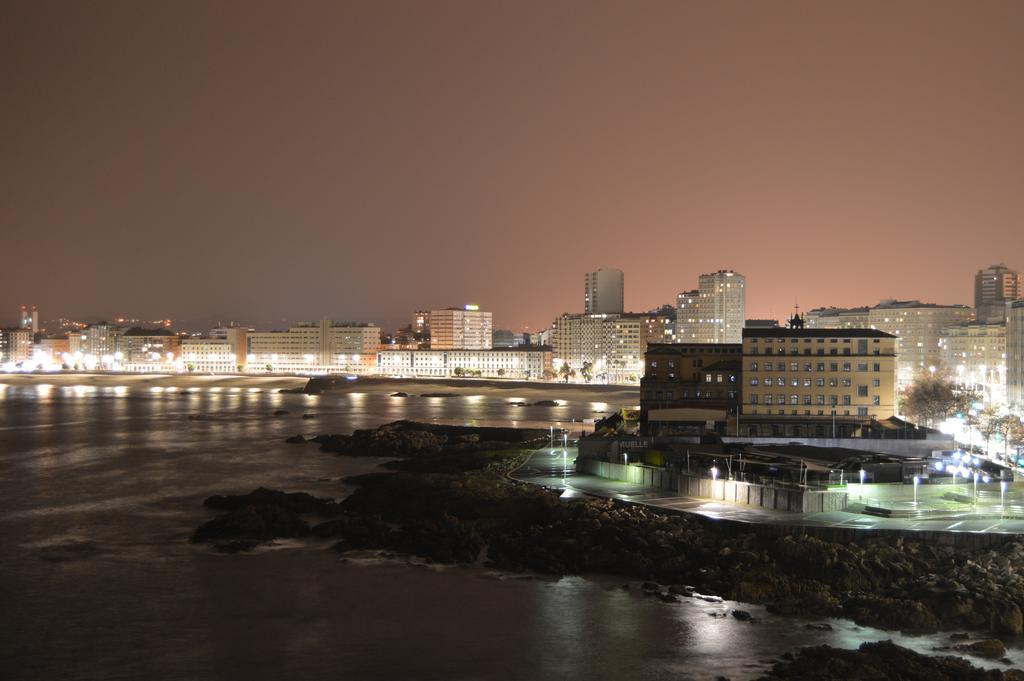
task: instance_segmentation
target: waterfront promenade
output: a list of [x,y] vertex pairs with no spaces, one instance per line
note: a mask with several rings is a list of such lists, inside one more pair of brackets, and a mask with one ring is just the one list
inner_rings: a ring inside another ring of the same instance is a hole
[[[890,518],[867,515],[850,510],[810,513],[770,511],[694,497],[678,496],[663,490],[577,472],[573,463],[577,455],[576,447],[538,449],[511,475],[515,480],[563,490],[563,496],[588,495],[610,498],[678,512],[694,513],[713,519],[764,525],[845,529],[975,533],[1024,534],[1024,509],[1019,509],[1018,517],[1008,518],[995,513],[951,510],[940,517],[916,518]],[[851,495],[855,502],[858,494],[854,490]]]

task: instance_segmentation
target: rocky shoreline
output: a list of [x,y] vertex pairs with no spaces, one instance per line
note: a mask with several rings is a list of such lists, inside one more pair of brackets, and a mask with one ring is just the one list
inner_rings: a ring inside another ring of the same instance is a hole
[[391,470],[348,479],[359,487],[341,502],[261,490],[238,497],[210,497],[206,507],[226,512],[199,528],[191,540],[230,551],[242,550],[277,537],[314,537],[334,539],[335,550],[376,549],[412,554],[441,563],[477,563],[507,571],[532,571],[553,575],[597,573],[614,574],[656,585],[651,591],[667,602],[696,594],[710,594],[731,600],[765,604],[773,612],[790,615],[847,617],[860,624],[891,630],[925,631],[967,629],[1017,637],[1024,631],[1024,577],[1016,569],[1024,558],[1024,543],[1012,542],[995,549],[969,550],[876,536],[842,544],[805,536],[767,537],[693,515],[677,515],[611,500],[589,498],[561,500],[558,493],[512,481],[505,474],[523,458],[523,444],[493,439],[472,430],[438,433],[423,425],[402,423],[321,442],[326,452],[399,457],[385,466]]

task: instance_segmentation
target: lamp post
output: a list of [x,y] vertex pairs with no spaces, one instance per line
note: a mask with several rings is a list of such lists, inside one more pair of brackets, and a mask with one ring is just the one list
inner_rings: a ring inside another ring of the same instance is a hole
[[863,502],[864,497],[863,496],[863,487],[866,475],[866,472],[862,467],[859,471],[859,481],[860,483],[859,488],[861,501]]
[[979,474],[976,470],[973,475],[973,487],[974,505],[976,511],[977,509],[978,502],[977,491],[977,485],[979,477]]

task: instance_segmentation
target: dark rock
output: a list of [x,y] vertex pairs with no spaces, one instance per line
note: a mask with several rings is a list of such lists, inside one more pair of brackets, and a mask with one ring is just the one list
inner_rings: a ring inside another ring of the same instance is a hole
[[300,434],[296,434],[296,435],[286,438],[285,442],[293,444],[303,444],[307,441],[304,436]]
[[983,657],[992,658],[1000,658],[1006,655],[1005,645],[999,639],[985,639],[969,643],[959,644],[953,647],[955,650]]
[[302,416],[303,419],[311,419],[318,418],[319,415],[314,413],[304,413]]
[[783,679],[806,681],[834,681],[839,680],[862,681],[1018,681],[1024,678],[1024,674],[1017,669],[1004,672],[983,670],[958,657],[926,656],[896,645],[889,641],[862,644],[858,650],[845,650],[822,646],[804,648],[796,655],[786,653],[760,681],[776,681]]
[[998,600],[993,603],[990,618],[990,630],[995,633],[1016,636],[1024,635],[1024,617],[1019,606],[1015,603],[1004,600]]
[[749,621],[752,619],[752,615],[747,611],[735,609],[731,613],[734,618],[741,621]]
[[244,541],[248,543],[265,541],[277,538],[303,537],[309,535],[309,526],[295,513],[284,507],[269,505],[247,505],[223,515],[218,516],[198,528],[191,538],[192,543],[201,543],[222,540]]
[[532,406],[545,407],[555,407],[560,406],[558,402],[554,400],[542,400],[534,402]]
[[834,630],[830,624],[826,623],[815,624],[809,623],[805,625],[805,630],[828,631]]
[[409,397],[408,393],[407,393],[400,391],[391,394],[390,397],[402,398],[406,398]]
[[278,409],[273,412],[273,415],[276,416],[286,415],[289,414],[289,411],[284,409]]

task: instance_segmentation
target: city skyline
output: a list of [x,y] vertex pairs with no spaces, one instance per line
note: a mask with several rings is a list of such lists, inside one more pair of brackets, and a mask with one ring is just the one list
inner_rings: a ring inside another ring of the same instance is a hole
[[[363,318],[315,311],[307,316],[281,316],[274,318],[241,318],[230,314],[206,317],[188,312],[180,319],[142,313],[133,315],[103,314],[93,311],[85,311],[78,315],[53,313],[45,309],[40,310],[39,322],[44,323],[62,319],[93,323],[101,321],[116,321],[122,317],[124,326],[159,326],[161,321],[170,321],[176,329],[191,331],[205,331],[218,325],[247,324],[269,329],[326,318],[355,322],[369,322],[377,324],[386,334],[409,324],[409,316],[414,311],[428,306],[398,301],[404,308],[390,317],[378,314]],[[805,303],[803,298],[795,297],[788,306],[768,307],[769,312],[761,314],[747,306],[745,319],[773,319],[783,323],[792,315],[797,305],[802,312],[817,309],[870,307],[887,300],[920,302],[943,305],[964,305],[973,309],[973,288],[961,296],[961,300],[933,300],[921,295],[884,296],[872,301],[861,296],[856,289],[842,302],[831,300],[813,304]],[[546,322],[542,320],[538,325],[509,323],[489,306],[476,302],[472,303],[494,314],[496,328],[536,332],[549,328],[552,320],[563,313],[584,313],[585,302],[578,292],[576,306],[552,313]],[[685,285],[671,296],[671,300],[638,305],[625,304],[625,311],[639,313],[653,311],[664,305],[677,306],[677,295],[689,292]],[[17,326],[20,319],[16,311],[27,305],[31,308],[42,308],[40,304],[22,302],[14,308],[15,312],[0,311],[0,327]],[[629,272],[625,272],[625,300],[629,301],[630,280]],[[1003,262],[994,261],[988,265],[973,268],[972,273]],[[748,301],[757,294],[748,287],[746,293]],[[451,308],[453,303],[433,306],[437,309]],[[715,270],[708,269],[699,276],[713,274]],[[468,303],[457,302],[456,308]],[[973,274],[970,283],[972,287],[974,279]]]
[[[396,325],[413,309],[475,302],[493,311],[501,327],[541,329],[560,313],[578,310],[580,274],[607,265],[627,272],[625,308],[641,311],[671,301],[700,273],[729,267],[749,277],[748,316],[785,318],[793,306],[861,305],[892,297],[970,304],[973,273],[1022,251],[1024,91],[1008,87],[1024,65],[1024,47],[1017,38],[1024,7],[1015,3],[938,4],[925,16],[913,4],[653,5],[642,13],[617,4],[587,3],[588,30],[573,30],[580,8],[572,3],[485,8],[467,4],[311,7],[305,12],[224,2],[214,6],[68,6],[58,14],[28,2],[8,9],[0,31],[0,81],[11,105],[0,111],[3,244],[7,253],[0,311],[28,302],[53,313],[294,321],[328,315]],[[266,51],[266,44],[289,44],[288,51]]]

